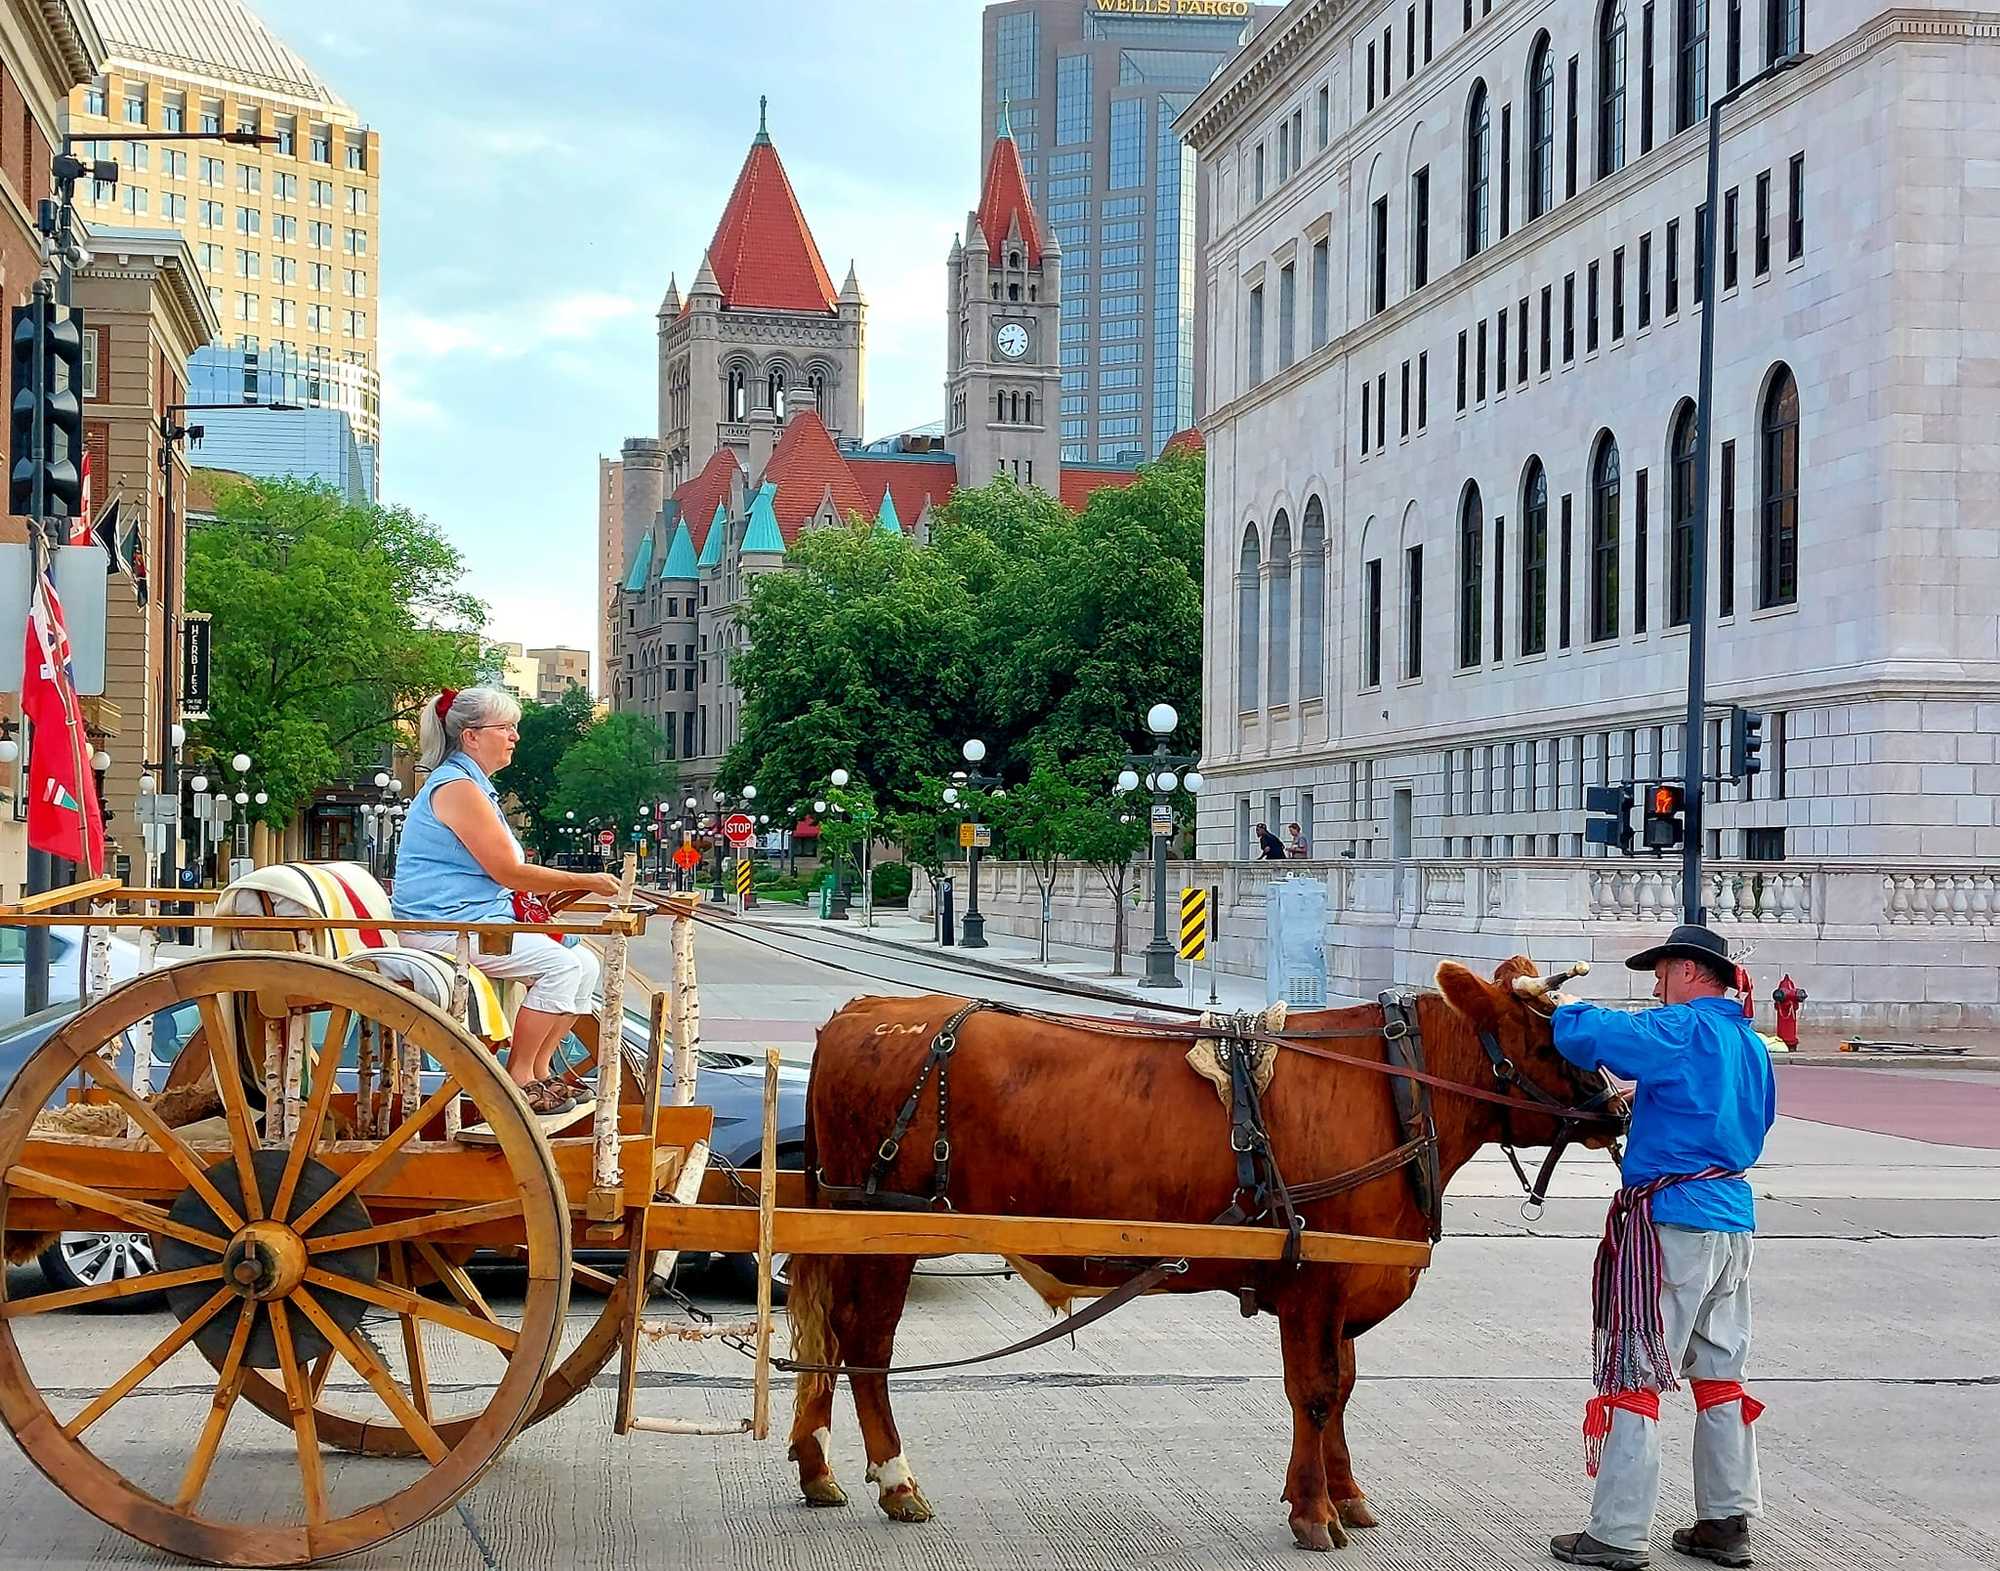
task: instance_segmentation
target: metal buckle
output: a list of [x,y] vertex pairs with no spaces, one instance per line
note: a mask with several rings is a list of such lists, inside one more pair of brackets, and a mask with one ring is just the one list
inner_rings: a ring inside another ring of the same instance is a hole
[[899,1142],[885,1138],[878,1149],[878,1159],[885,1164],[894,1162],[900,1149]]
[[[1246,1154],[1255,1150],[1255,1142],[1250,1130],[1232,1126],[1230,1138],[1230,1149],[1236,1154]],[[1243,1140],[1239,1144],[1239,1134]]]
[[934,1056],[941,1058],[950,1056],[955,1050],[956,1044],[956,1037],[954,1033],[948,1032],[941,1032],[934,1042],[931,1050]]
[[933,1157],[935,1163],[942,1164],[949,1161],[951,1154],[951,1145],[949,1140],[945,1138],[939,1138],[934,1142]]
[[1399,1041],[1407,1038],[1411,1034],[1409,1024],[1401,1018],[1385,1021],[1382,1033],[1385,1039],[1391,1041]]
[[1496,1078],[1503,1083],[1512,1084],[1518,1079],[1518,1068],[1510,1057],[1502,1056],[1494,1061],[1493,1068]]

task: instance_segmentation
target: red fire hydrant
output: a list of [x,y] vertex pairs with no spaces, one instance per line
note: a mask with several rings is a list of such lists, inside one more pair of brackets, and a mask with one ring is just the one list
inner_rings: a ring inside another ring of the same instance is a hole
[[1797,1023],[1800,1006],[1807,998],[1807,994],[1787,973],[1774,991],[1773,996],[1776,1012],[1776,1035],[1791,1049],[1796,1050],[1799,1044]]

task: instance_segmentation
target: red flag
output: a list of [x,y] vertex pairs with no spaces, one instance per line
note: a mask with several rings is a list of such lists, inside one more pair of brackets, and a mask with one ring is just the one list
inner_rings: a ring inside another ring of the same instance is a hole
[[90,763],[92,750],[75,690],[67,630],[53,583],[44,573],[27,623],[20,709],[32,727],[28,780],[28,840],[29,846],[76,863],[92,878],[102,874],[105,855],[103,822]]
[[80,468],[80,511],[71,522],[71,533],[68,543],[72,545],[88,545],[93,543],[93,493],[90,451],[87,443],[83,450]]

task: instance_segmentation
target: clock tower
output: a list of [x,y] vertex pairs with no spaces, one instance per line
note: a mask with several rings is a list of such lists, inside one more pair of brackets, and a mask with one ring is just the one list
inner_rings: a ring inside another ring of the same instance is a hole
[[979,487],[1000,473],[1057,495],[1061,460],[1059,336],[1062,252],[1035,212],[1004,107],[977,209],[969,214],[964,243],[955,242],[949,256],[948,445],[957,456],[960,484]]

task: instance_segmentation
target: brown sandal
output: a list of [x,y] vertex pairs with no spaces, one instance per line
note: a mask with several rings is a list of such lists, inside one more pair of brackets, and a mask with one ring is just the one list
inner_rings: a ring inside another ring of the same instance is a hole
[[573,1106],[571,1099],[560,1089],[547,1080],[539,1080],[522,1087],[522,1093],[531,1111],[541,1118],[566,1112]]

